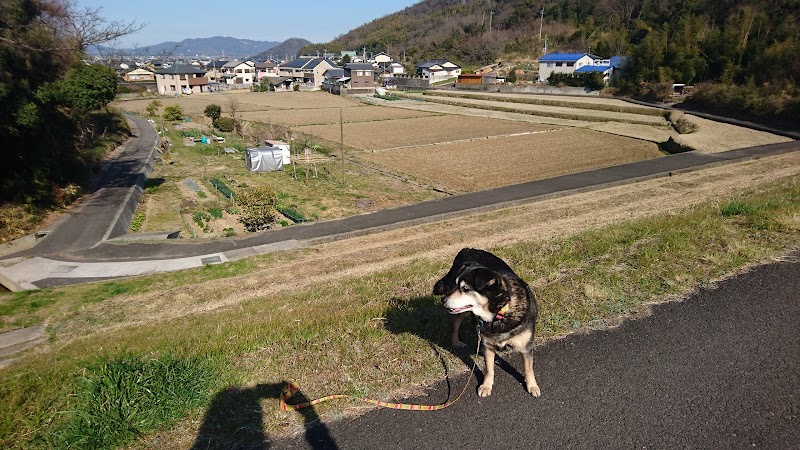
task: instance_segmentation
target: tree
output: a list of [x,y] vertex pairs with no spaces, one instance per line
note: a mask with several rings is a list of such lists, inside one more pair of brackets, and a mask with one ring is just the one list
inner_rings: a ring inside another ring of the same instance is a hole
[[208,104],[204,110],[204,115],[212,120],[212,123],[221,117],[221,107],[216,104]]
[[233,121],[234,127],[234,131],[238,134],[240,131],[240,127],[239,123],[237,119],[237,113],[240,107],[240,103],[236,97],[231,97],[227,103],[227,107]]
[[80,64],[68,72],[65,78],[57,84],[58,95],[60,96],[60,104],[71,109],[72,115],[78,119],[83,119],[91,112],[104,107],[114,99],[117,87],[117,75],[113,70],[106,66],[95,64],[90,65]]
[[184,112],[181,106],[176,104],[166,106],[166,107],[162,116],[164,120],[171,121],[176,121],[184,119]]
[[[102,18],[99,9],[77,9],[73,2],[66,0],[1,0],[0,5],[0,140],[5,163],[0,168],[0,200],[15,199],[31,204],[46,204],[52,200],[51,183],[81,182],[80,174],[86,173],[91,160],[83,150],[83,134],[88,129],[89,113],[92,108],[105,106],[115,93],[116,78],[103,69],[86,65],[80,60],[88,45],[98,45],[128,34],[143,27],[134,23],[109,22]],[[88,81],[95,74],[98,80]]]
[[153,116],[157,115],[158,110],[162,105],[162,104],[159,100],[155,99],[148,103],[148,104],[146,108],[144,109],[147,111],[148,115]]
[[351,58],[349,54],[345,54],[342,59],[342,65],[347,64],[351,62]]

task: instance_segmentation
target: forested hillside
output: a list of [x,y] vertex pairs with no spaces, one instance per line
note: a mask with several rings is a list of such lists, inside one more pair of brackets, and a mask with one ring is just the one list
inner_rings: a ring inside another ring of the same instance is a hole
[[99,9],[77,9],[68,0],[4,0],[0,9],[0,138],[3,160],[0,170],[0,236],[20,222],[36,219],[35,210],[42,207],[61,206],[75,199],[89,174],[90,165],[105,149],[101,140],[127,126],[114,115],[96,112],[115,98],[118,75],[108,67],[84,64],[81,59],[87,46],[107,42],[141,27],[134,23],[107,22],[99,14]]
[[[387,51],[409,65],[428,58],[448,58],[467,66],[479,66],[499,60],[540,56],[546,39],[548,51],[588,51],[599,56],[628,55],[631,61],[620,86],[624,91],[635,93],[652,88],[652,84],[671,82],[692,83],[713,82],[744,87],[740,98],[728,100],[731,108],[744,101],[749,105],[745,109],[768,115],[786,114],[785,109],[799,108],[792,98],[797,96],[800,68],[800,0],[497,0],[426,0],[394,14],[375,20],[345,34],[331,42],[308,47],[303,51],[357,49],[369,52]],[[749,96],[775,96],[777,103],[763,103]]]

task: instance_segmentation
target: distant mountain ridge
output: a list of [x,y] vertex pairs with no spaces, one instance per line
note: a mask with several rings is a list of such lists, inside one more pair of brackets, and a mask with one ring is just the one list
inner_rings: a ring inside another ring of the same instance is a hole
[[119,54],[133,56],[192,57],[196,56],[234,58],[242,59],[263,53],[278,55],[283,57],[288,53],[293,56],[301,47],[311,44],[311,42],[301,38],[292,38],[283,42],[275,41],[261,41],[225,36],[216,36],[205,38],[188,38],[178,42],[172,41],[162,42],[157,44],[124,49],[113,49],[108,47],[90,48],[88,53],[95,54]]
[[170,54],[176,56],[207,56],[241,58],[267,50],[281,44],[281,42],[273,41],[260,41],[224,36],[216,36],[207,38],[189,38],[179,42],[165,42],[153,45],[147,47],[148,51],[146,53],[154,55],[165,54]]
[[301,38],[291,38],[278,45],[261,52],[251,57],[250,59],[260,60],[264,60],[272,58],[281,59],[291,59],[297,55],[301,48],[314,44],[312,42]]

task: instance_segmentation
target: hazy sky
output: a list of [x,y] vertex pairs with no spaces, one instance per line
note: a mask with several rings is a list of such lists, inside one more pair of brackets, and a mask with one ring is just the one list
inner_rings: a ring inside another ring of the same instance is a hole
[[119,40],[120,47],[130,47],[134,44],[143,47],[167,41],[180,41],[186,38],[225,36],[264,41],[281,41],[293,37],[304,38],[316,43],[327,42],[335,37],[372,20],[403,9],[420,0],[350,0],[346,1],[316,0],[284,1],[276,0],[235,0],[231,1],[185,0],[172,1],[166,0],[76,0],[78,9],[102,7],[101,15],[109,20],[128,21],[132,20],[148,24],[143,30]]

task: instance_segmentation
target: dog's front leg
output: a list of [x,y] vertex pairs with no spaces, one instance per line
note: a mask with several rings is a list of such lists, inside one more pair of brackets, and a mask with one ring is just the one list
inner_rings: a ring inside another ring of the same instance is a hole
[[459,330],[460,326],[463,321],[471,312],[467,311],[456,315],[451,315],[451,344],[454,348],[458,348],[458,349],[466,347],[466,344],[461,341],[459,337]]
[[486,371],[483,382],[478,389],[478,395],[481,397],[486,397],[491,395],[494,379],[494,375],[495,351],[484,346],[484,352]]
[[540,397],[540,389],[536,381],[533,368],[534,358],[532,350],[531,352],[522,352],[523,363],[524,367],[524,373],[526,384],[527,391],[535,397]]

